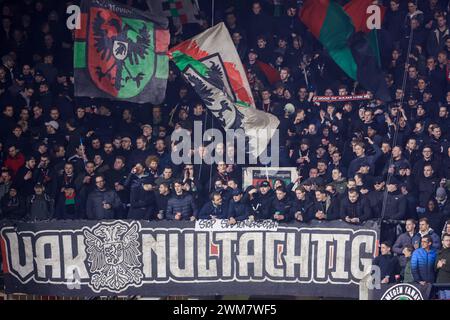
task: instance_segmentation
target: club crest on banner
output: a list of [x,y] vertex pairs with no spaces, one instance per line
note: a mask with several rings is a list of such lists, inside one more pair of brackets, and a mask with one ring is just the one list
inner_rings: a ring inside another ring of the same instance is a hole
[[140,230],[140,226],[137,222],[129,224],[124,222],[118,222],[110,224],[98,224],[91,228],[84,230],[85,242],[87,248],[89,268],[93,275],[89,286],[96,291],[106,290],[115,291],[121,291],[131,285],[141,285],[143,274],[139,268],[141,264],[137,258],[143,254],[139,251],[138,235]]

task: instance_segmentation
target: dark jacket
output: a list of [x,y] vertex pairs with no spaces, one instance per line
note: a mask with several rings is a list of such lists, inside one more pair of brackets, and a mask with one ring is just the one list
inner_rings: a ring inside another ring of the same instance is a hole
[[[109,219],[114,219],[116,212],[121,210],[122,206],[120,199],[115,191],[111,190],[107,190],[102,191],[96,188],[93,192],[90,193],[88,197],[86,206],[87,214],[87,218],[92,220]],[[107,203],[111,205],[111,209],[103,209],[103,203]]]
[[351,203],[347,196],[347,198],[340,202],[340,218],[344,220],[347,216],[351,218],[359,218],[361,223],[371,218],[372,217],[371,210],[369,203],[360,197],[355,203]]
[[[23,197],[27,197],[33,195],[34,191],[35,181],[35,177],[34,170],[29,169],[25,166],[23,166],[23,167],[19,169],[14,179],[16,185],[18,189],[18,191]],[[29,171],[33,172],[32,173],[32,177],[30,179],[26,180],[24,178]]]
[[392,248],[393,252],[397,254],[398,255],[402,255],[403,249],[408,245],[412,245],[412,240],[414,237],[415,236],[410,236],[408,232],[405,232],[398,236],[398,237],[395,243]]
[[251,214],[251,209],[248,203],[246,203],[241,199],[239,202],[231,201],[228,208],[228,218],[229,218],[233,217],[235,220],[240,221],[246,220]]
[[413,276],[415,282],[425,281],[432,284],[435,280],[435,264],[437,256],[437,252],[434,248],[427,252],[424,248],[419,248],[414,251],[411,258],[411,269]]
[[264,194],[256,193],[255,198],[252,202],[252,206],[253,208],[257,208],[257,210],[253,209],[255,215],[255,219],[257,220],[262,219],[270,219],[272,218],[270,210],[271,206],[271,204],[274,198],[274,194],[272,190],[270,190],[267,194],[263,195]]
[[146,184],[150,184],[153,182],[153,178],[146,174],[142,176],[138,176],[133,174],[129,176],[129,182],[125,184],[130,187],[130,208],[128,214],[128,219],[135,219],[139,220],[141,219],[148,220],[153,218],[155,203],[154,191],[145,191],[142,186]]
[[419,202],[418,205],[423,208],[427,206],[428,199],[429,201],[431,197],[435,192],[436,190],[439,185],[439,181],[440,179],[434,176],[430,177],[427,178],[422,175],[417,178],[416,181],[417,186],[416,187]]
[[162,213],[165,217],[168,203],[168,201],[171,197],[172,196],[170,192],[168,195],[162,195],[158,192],[155,194],[156,208],[157,213]]
[[310,201],[304,200],[300,200],[296,199],[292,201],[290,211],[291,211],[290,215],[291,215],[293,219],[295,219],[295,215],[298,211],[299,212],[301,213],[303,218],[303,222],[308,222],[310,217],[307,213],[312,204]]
[[404,218],[406,213],[407,202],[405,197],[397,191],[392,193],[387,193],[385,210],[384,219],[390,219],[399,220]]
[[287,222],[293,219],[291,208],[291,201],[285,196],[286,197],[281,200],[279,200],[276,196],[274,199],[271,204],[271,217],[274,221],[274,215],[277,213],[284,216],[284,219],[280,220],[276,220],[282,222]]
[[380,217],[382,209],[382,204],[384,193],[384,191],[380,191],[372,190],[365,197],[365,198],[369,203],[372,213],[372,218],[376,218]]
[[450,283],[450,248],[447,248],[440,250],[437,256],[436,263],[436,265],[439,260],[444,259],[446,260],[446,263],[439,269],[438,270],[436,266],[437,276],[436,279],[436,283]]
[[175,216],[177,212],[180,212],[183,220],[189,220],[191,216],[197,217],[198,213],[198,210],[192,195],[185,193],[181,195],[174,195],[168,200],[167,207],[166,218],[170,220],[175,220]]
[[339,212],[338,197],[334,197],[330,199],[328,204],[328,201],[323,202],[315,201],[313,205],[310,208],[308,214],[308,220],[311,220],[316,219],[316,214],[319,210],[323,212],[327,215],[326,220],[330,221],[332,220],[336,220],[340,218]]
[[379,266],[380,270],[380,276],[381,280],[385,278],[387,276],[389,276],[389,283],[394,283],[395,281],[395,277],[396,275],[400,275],[401,271],[401,269],[398,258],[397,257],[392,255],[393,254],[389,254],[385,255],[381,255],[377,257],[373,260],[373,265]]
[[17,196],[13,198],[8,195],[10,194],[8,194],[3,197],[1,201],[2,213],[2,217],[6,219],[20,220],[24,218],[26,214],[26,206],[25,199],[21,196],[17,195]]
[[40,220],[49,220],[54,218],[54,213],[55,205],[54,200],[46,194],[41,195],[33,195],[28,197],[27,202],[27,220],[33,221]]
[[361,164],[366,163],[368,163],[371,169],[371,174],[373,174],[375,163],[382,154],[381,149],[376,144],[372,144],[373,148],[375,152],[373,155],[366,155],[359,158],[357,158],[351,161],[349,166],[347,175],[349,178],[353,178]]
[[130,168],[138,163],[139,163],[143,164],[148,156],[150,154],[148,150],[144,150],[136,149],[132,151],[130,156],[128,159],[127,163]]
[[113,189],[115,188],[115,183],[117,183],[125,187],[125,189],[117,192],[120,198],[122,203],[129,203],[130,196],[129,193],[129,189],[126,185],[126,181],[129,175],[127,171],[124,167],[122,170],[119,170],[111,169],[107,172],[105,174],[107,185],[108,188]]
[[199,213],[198,216],[199,219],[211,219],[211,216],[214,216],[219,219],[225,219],[228,217],[224,207],[223,206],[223,205],[217,207],[213,205],[212,201],[208,201],[208,202],[204,204]]

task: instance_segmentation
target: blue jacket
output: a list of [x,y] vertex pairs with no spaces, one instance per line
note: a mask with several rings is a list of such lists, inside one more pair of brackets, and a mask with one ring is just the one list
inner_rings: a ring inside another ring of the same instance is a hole
[[184,193],[181,195],[174,195],[168,200],[166,214],[166,218],[169,220],[175,220],[176,212],[180,212],[182,216],[182,220],[189,220],[191,216],[197,217],[198,212],[197,207],[191,194]]
[[235,220],[240,221],[246,220],[251,214],[251,210],[250,206],[246,203],[242,201],[236,202],[232,200],[229,206],[228,211],[228,218],[232,218],[231,217],[235,218]]
[[413,275],[414,281],[418,282],[421,281],[425,281],[432,284],[435,280],[435,272],[434,268],[437,256],[437,252],[435,249],[431,249],[428,253],[424,248],[419,248],[413,252],[411,260],[411,270]]
[[205,203],[201,210],[200,210],[198,218],[201,219],[209,219],[212,217],[210,216],[215,216],[219,219],[227,219],[228,217],[227,213],[224,208],[223,205],[218,207],[215,207],[212,202],[213,201],[207,201],[209,202]]

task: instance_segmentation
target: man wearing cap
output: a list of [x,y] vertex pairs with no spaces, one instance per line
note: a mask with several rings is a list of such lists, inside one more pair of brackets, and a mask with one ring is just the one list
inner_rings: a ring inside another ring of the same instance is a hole
[[274,193],[272,189],[271,190],[270,182],[268,181],[264,181],[259,184],[259,191],[255,196],[256,201],[257,201],[260,206],[259,212],[259,216],[254,217],[256,220],[261,219],[271,219],[271,214],[270,210],[271,204],[274,198]]
[[59,125],[57,121],[52,120],[48,122],[45,122],[46,129],[46,133],[45,138],[48,140],[46,140],[49,145],[64,145],[66,141],[64,136],[59,133]]
[[242,221],[248,219],[251,214],[251,210],[249,204],[243,201],[243,191],[238,188],[231,192],[233,199],[230,204],[228,208],[228,215],[229,223],[233,225],[238,221]]

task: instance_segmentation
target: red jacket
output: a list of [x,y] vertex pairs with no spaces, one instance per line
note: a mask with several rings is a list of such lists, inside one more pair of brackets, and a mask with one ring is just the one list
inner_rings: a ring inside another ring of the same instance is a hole
[[9,155],[7,158],[5,162],[4,161],[4,166],[8,168],[8,169],[12,171],[12,176],[14,177],[19,169],[25,164],[25,158],[22,153],[19,153],[15,156],[17,157],[11,158]]

